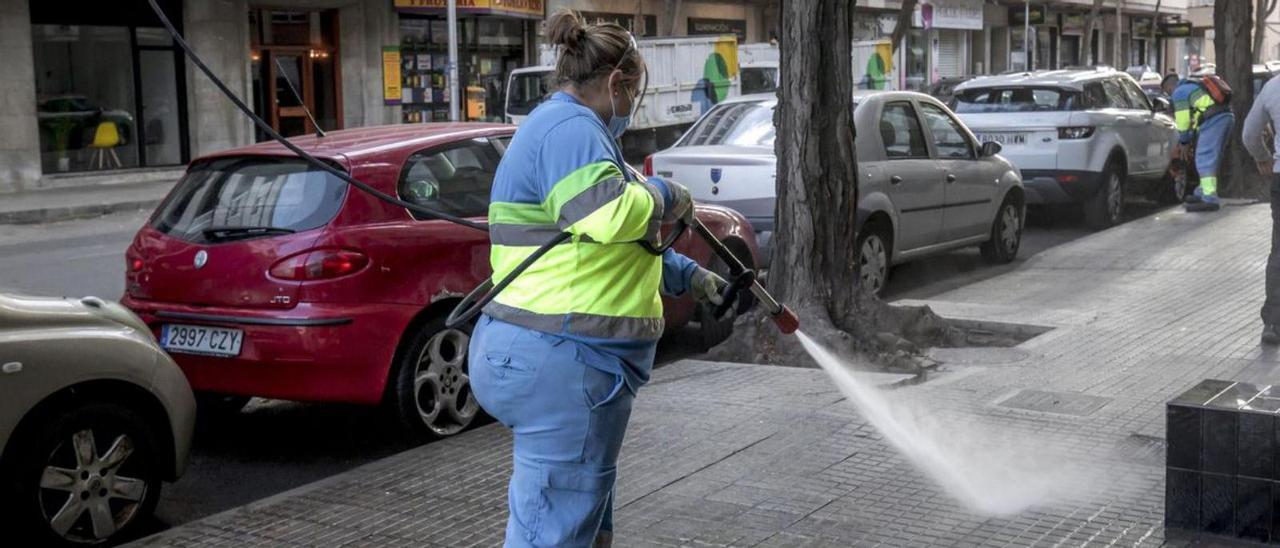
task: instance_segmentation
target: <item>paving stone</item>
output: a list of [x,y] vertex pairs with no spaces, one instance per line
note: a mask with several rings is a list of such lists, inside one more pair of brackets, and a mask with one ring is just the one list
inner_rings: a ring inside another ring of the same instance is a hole
[[[1083,470],[1107,470],[1105,486],[1007,516],[985,515],[962,506],[902,456],[848,404],[820,370],[686,361],[659,369],[637,399],[620,466],[615,519],[618,546],[1129,546],[1190,545],[1198,539],[1165,535],[1166,476],[1161,453],[1165,442],[1166,402],[1207,378],[1241,380],[1261,385],[1280,384],[1280,356],[1257,348],[1263,274],[1269,243],[1269,210],[1264,206],[1228,207],[1214,215],[1190,215],[1171,210],[1045,251],[1012,272],[947,293],[927,303],[940,313],[974,322],[1046,326],[1054,329],[1002,352],[938,352],[952,359],[925,384],[895,387],[888,396],[948,418],[991,427],[996,435],[1033,441]],[[510,434],[494,424],[398,454],[307,487],[179,527],[138,542],[146,546],[495,546],[501,543],[506,514],[505,489],[510,463]],[[1025,391],[1081,396],[1068,414],[1005,407],[1000,404]],[[1195,470],[1168,488],[1189,503],[1217,505],[1238,486],[1209,482],[1208,497]],[[1261,535],[1261,514],[1280,515],[1278,502],[1239,516],[1214,516],[1220,528],[1246,524]],[[1179,519],[1200,519],[1198,510]]]

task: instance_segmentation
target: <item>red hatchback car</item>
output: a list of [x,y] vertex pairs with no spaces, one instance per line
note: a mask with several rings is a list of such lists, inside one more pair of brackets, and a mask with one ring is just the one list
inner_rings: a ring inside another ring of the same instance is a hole
[[[444,319],[460,298],[490,274],[488,234],[442,221],[416,218],[410,211],[384,203],[301,161],[277,143],[267,142],[196,159],[128,248],[125,305],[141,316],[180,365],[205,406],[238,410],[252,396],[294,400],[386,405],[407,427],[424,434],[448,436],[468,426],[480,411],[469,389],[466,368],[467,331],[444,329]],[[495,170],[515,127],[489,124],[424,124],[363,128],[294,139],[305,150],[386,193],[456,215],[484,221]],[[740,214],[720,207],[699,206],[696,215],[750,267],[758,259],[753,230]],[[706,314],[686,298],[665,301],[668,326],[680,326]],[[676,249],[704,265],[713,263],[710,248],[686,232]],[[700,327],[706,339],[723,337],[727,323],[704,321]]]

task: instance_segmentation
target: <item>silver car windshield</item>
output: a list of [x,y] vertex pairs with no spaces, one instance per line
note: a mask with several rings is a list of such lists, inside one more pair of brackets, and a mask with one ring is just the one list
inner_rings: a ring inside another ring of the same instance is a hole
[[773,124],[773,107],[761,102],[739,102],[716,106],[693,126],[677,146],[714,146],[721,145],[744,146],[763,146],[772,147],[775,139],[775,130]]

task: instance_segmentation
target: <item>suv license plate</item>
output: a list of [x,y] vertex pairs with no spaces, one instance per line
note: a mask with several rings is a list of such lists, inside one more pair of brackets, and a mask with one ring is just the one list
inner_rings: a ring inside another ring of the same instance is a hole
[[243,330],[193,325],[171,324],[164,324],[162,327],[160,341],[162,347],[173,352],[228,357],[239,356],[243,339]]
[[978,135],[981,142],[997,142],[1003,146],[1014,145],[1025,145],[1027,140],[1027,133],[986,133]]

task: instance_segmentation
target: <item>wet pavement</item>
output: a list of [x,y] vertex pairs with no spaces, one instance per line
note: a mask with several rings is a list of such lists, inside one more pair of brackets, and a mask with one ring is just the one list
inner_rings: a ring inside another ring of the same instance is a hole
[[[955,501],[858,416],[820,370],[682,361],[660,369],[639,397],[623,453],[618,490],[618,546],[848,546],[852,545],[1149,546],[1190,542],[1164,529],[1164,402],[1205,378],[1242,379],[1265,384],[1280,381],[1280,355],[1257,347],[1263,271],[1270,235],[1268,206],[1231,206],[1211,215],[1163,212],[1041,252],[1008,272],[928,299],[941,315],[979,322],[1041,326],[1051,329],[1013,348],[936,351],[944,364],[926,383],[891,390],[890,399],[926,410],[931,418],[993,428],[1002,436],[1033,441],[1081,469],[1107,471],[1105,480],[1008,516],[978,513]],[[331,546],[491,546],[499,543],[505,514],[505,486],[510,456],[510,435],[498,426],[486,426],[447,440],[414,448],[310,485],[176,528],[139,543],[148,546],[318,545]]]

